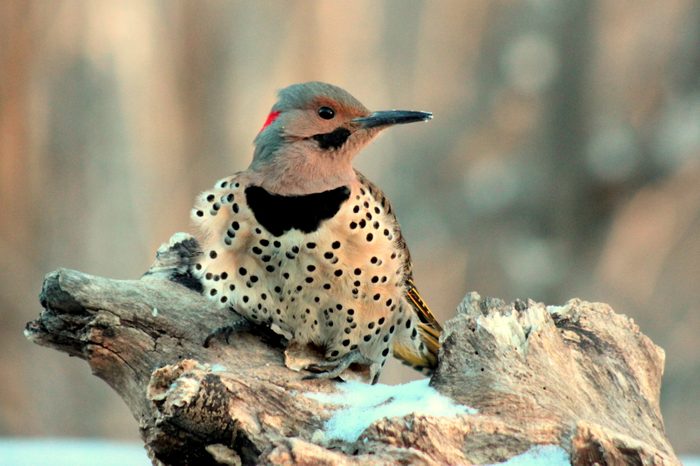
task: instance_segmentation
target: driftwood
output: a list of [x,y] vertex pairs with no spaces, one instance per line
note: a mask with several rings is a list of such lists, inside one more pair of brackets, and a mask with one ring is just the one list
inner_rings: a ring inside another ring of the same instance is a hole
[[[27,324],[25,333],[31,341],[85,359],[94,373],[117,391],[131,409],[153,464],[492,464],[529,451],[534,446],[550,445],[573,464],[679,464],[665,435],[658,401],[665,353],[648,339],[629,318],[615,313],[606,305],[573,300],[560,307],[520,301],[510,304],[469,293],[457,310],[457,315],[445,323],[439,367],[430,381],[429,400],[421,398],[391,413],[398,416],[371,421],[403,396],[408,386],[378,387],[382,394],[363,408],[347,411],[358,393],[373,393],[374,388],[327,380],[303,380],[303,374],[285,368],[282,346],[267,332],[245,328],[231,336],[229,344],[217,340],[207,349],[202,343],[214,328],[238,322],[230,312],[214,308],[204,297],[186,287],[188,260],[197,253],[195,241],[180,233],[160,249],[154,267],[140,280],[112,280],[63,269],[47,274],[41,294],[43,310],[38,319]],[[360,425],[357,434],[343,432],[345,422]],[[445,413],[431,404],[436,400],[447,409]]]

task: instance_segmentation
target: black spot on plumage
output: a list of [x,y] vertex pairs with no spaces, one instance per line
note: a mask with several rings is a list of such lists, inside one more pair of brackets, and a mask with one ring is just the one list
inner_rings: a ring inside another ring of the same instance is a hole
[[232,211],[235,213],[239,213],[239,207],[237,203],[233,203],[232,206]]
[[233,193],[229,193],[226,198],[226,201],[230,203],[231,202],[234,200],[234,195]]
[[209,194],[206,198],[207,201],[209,202],[213,202],[215,198],[214,194]]
[[369,342],[371,339],[371,335],[365,335],[363,338],[363,339],[365,342]]
[[353,208],[353,213],[359,213],[360,208],[359,205],[355,205]]
[[196,214],[198,217],[202,217],[204,216],[204,212],[200,210],[198,210],[197,209]]
[[361,269],[359,268],[355,268],[354,270],[354,274],[356,275],[360,275],[361,273]]
[[275,267],[271,265],[268,265],[265,267],[266,271],[271,273],[275,271]]
[[281,246],[281,242],[277,240],[274,240],[273,242],[273,246],[276,248],[280,248]]
[[375,325],[375,322],[370,322],[368,325],[368,329],[373,329]]
[[312,242],[308,242],[306,245],[307,248],[310,249],[314,249],[316,247],[316,243]]
[[289,279],[289,275],[290,277],[289,273],[286,272],[282,274],[283,278],[285,279]]
[[220,184],[220,188],[224,188],[228,185],[228,181],[222,181]]
[[[338,211],[343,203],[349,198],[350,192],[349,187],[343,186],[323,192],[297,196],[284,196],[270,193],[261,187],[257,186],[251,186],[245,189],[247,201],[257,221],[271,233],[275,236],[280,236],[288,230],[295,229],[308,233],[315,231],[323,221],[333,217]],[[310,243],[306,243],[308,248]]]
[[245,276],[247,274],[247,270],[243,267],[240,267],[239,270],[239,274],[243,276]]
[[222,303],[226,303],[228,300],[229,299],[225,296],[223,296],[220,298],[220,302]]
[[382,352],[382,356],[386,357],[387,355],[388,357],[389,352],[389,348],[385,348]]
[[331,245],[332,249],[339,249],[341,245],[342,244],[338,241],[334,241]]
[[210,295],[213,296],[217,294],[219,292],[215,289],[211,289],[210,291]]
[[220,276],[222,280],[226,280],[228,277],[228,273],[224,271],[225,272],[222,272]]
[[285,253],[285,255],[287,258],[288,259],[293,260],[295,257],[296,256],[292,253],[288,251],[288,252]]
[[353,282],[353,284],[355,287],[359,287],[361,284],[362,283],[358,280],[357,280]]
[[271,260],[271,256],[269,255],[263,255],[262,257],[261,255],[261,260],[266,263],[270,261]]
[[257,276],[255,275],[251,275],[250,277],[250,281],[254,283],[255,283],[259,280]]
[[264,247],[270,246],[268,245],[270,244],[269,240],[265,239],[260,239],[259,243]]
[[385,323],[385,319],[386,318],[382,317],[378,320],[378,323],[379,325],[383,325],[384,321]]
[[371,278],[371,282],[373,283],[377,283],[379,281],[379,277],[378,276],[374,276]]
[[305,280],[305,282],[310,284],[311,283],[314,281],[313,277],[306,277]]
[[346,347],[350,345],[350,340],[348,339],[346,339],[342,341],[342,345]]
[[256,246],[255,246],[251,249],[253,253],[257,255],[262,254],[262,249]]
[[352,221],[349,225],[350,229],[354,229],[357,228],[358,224],[354,221]]
[[364,228],[366,225],[366,221],[365,219],[361,219],[359,222],[359,224],[360,228]]
[[350,137],[351,133],[347,128],[340,127],[328,133],[317,134],[311,137],[318,142],[321,149],[328,150],[332,150],[340,148],[347,140]]
[[369,242],[371,242],[373,239],[373,235],[372,233],[368,233],[366,236],[366,240]]
[[226,237],[225,239],[224,237],[224,243],[229,246],[232,245],[232,241],[230,237]]
[[331,288],[331,284],[329,283],[325,283],[323,286],[324,289],[326,290],[330,290]]
[[313,265],[311,264],[307,266],[307,271],[312,272],[317,268]]
[[207,280],[211,280],[213,276],[213,274],[208,272],[208,273],[205,274],[205,279]]
[[240,227],[240,226],[239,222],[235,221],[234,220],[231,224],[231,228],[234,230],[238,230]]
[[338,277],[342,276],[343,272],[341,269],[338,269],[334,271],[334,275],[337,277]]
[[212,209],[215,211],[218,211],[219,210],[221,206],[220,203],[217,202],[212,205]]
[[246,303],[249,301],[249,297],[246,295],[245,294],[242,298],[243,302]]
[[283,292],[282,291],[281,287],[277,286],[275,286],[274,289],[275,292],[279,294],[279,293]]
[[328,251],[324,253],[324,258],[328,259],[332,259],[334,255],[331,251]]

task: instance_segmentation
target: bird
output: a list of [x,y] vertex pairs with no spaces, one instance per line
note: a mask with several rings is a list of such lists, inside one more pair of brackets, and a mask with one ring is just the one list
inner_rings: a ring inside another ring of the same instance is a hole
[[390,354],[419,371],[429,373],[436,367],[441,326],[417,290],[413,278],[411,257],[392,206],[383,191],[351,165],[356,155],[383,130],[396,125],[431,120],[433,113],[401,110],[370,111],[347,91],[334,85],[317,81],[291,85],[281,90],[254,141],[253,159],[247,169],[217,181],[212,189],[199,194],[191,215],[202,252],[191,273],[201,283],[202,293],[219,305],[232,309],[253,324],[271,327],[297,345],[316,348],[323,357],[304,367],[310,374],[306,378],[337,378],[351,367],[366,369],[367,379],[375,384]]

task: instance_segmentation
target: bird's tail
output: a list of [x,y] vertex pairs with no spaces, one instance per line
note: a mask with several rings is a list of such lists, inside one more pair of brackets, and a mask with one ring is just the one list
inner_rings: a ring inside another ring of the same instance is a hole
[[413,339],[412,331],[400,333],[394,340],[392,349],[395,357],[415,369],[425,373],[431,373],[437,365],[439,348],[440,348],[439,337],[442,332],[442,328],[417,290],[412,280],[408,280],[406,298],[418,320],[414,327],[417,334]]

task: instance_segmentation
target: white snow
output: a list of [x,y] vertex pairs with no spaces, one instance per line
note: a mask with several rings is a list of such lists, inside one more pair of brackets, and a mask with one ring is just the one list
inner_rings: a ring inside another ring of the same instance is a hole
[[98,464],[102,466],[121,466],[125,465],[134,466],[146,466],[151,464],[142,444],[90,439],[44,438],[0,438],[0,466],[88,466]]
[[324,403],[339,405],[345,407],[335,411],[334,415],[324,424],[324,440],[338,439],[349,442],[357,440],[363,431],[374,422],[382,418],[401,417],[411,413],[433,416],[451,417],[466,414],[475,414],[477,410],[457,404],[428,385],[429,379],[423,379],[404,384],[391,386],[382,384],[370,385],[359,382],[348,382],[340,385],[340,392],[331,394],[319,393],[307,393],[306,396]]
[[531,448],[527,451],[519,455],[513,457],[502,463],[497,463],[487,466],[540,466],[544,465],[551,466],[569,466],[571,462],[568,452],[558,445],[538,445]]
[[157,317],[158,315],[158,310],[155,306],[152,310],[152,315],[153,317]]
[[211,372],[226,372],[228,369],[224,366],[222,364],[216,363],[214,365],[213,363],[210,367]]

